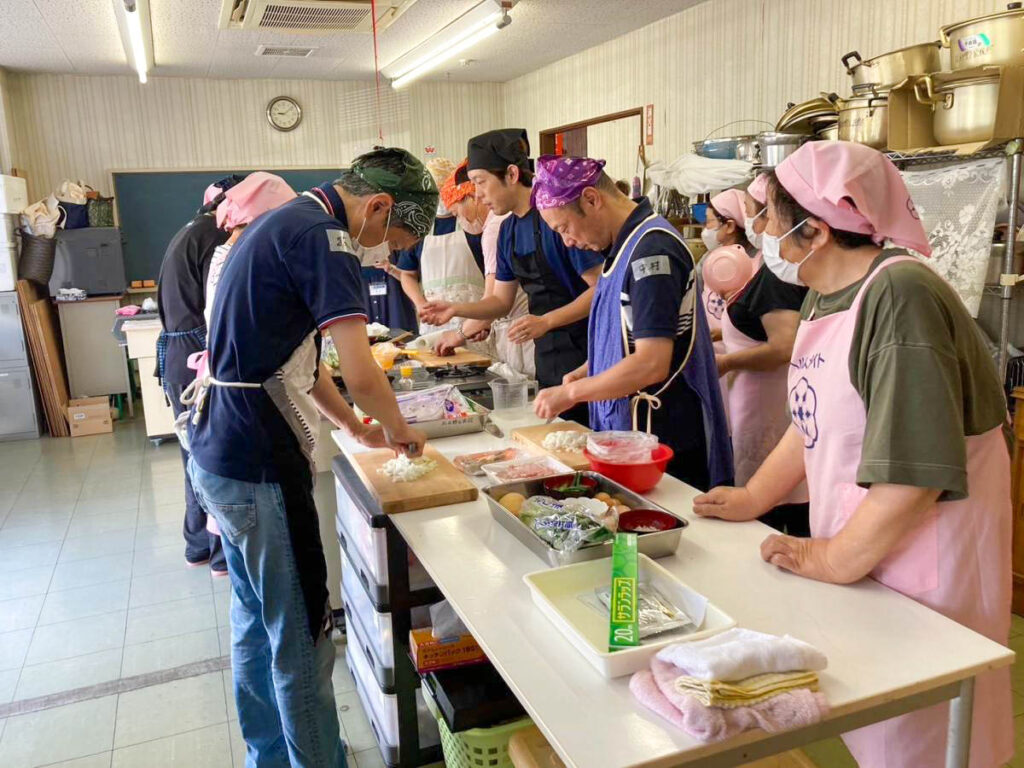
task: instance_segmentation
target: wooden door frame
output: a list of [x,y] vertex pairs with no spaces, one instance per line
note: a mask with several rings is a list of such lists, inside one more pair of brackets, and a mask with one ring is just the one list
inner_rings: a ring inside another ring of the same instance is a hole
[[540,154],[554,154],[555,148],[555,135],[563,132],[628,118],[633,117],[639,117],[638,146],[644,146],[644,126],[643,107],[626,110],[572,123],[565,125],[540,131]]

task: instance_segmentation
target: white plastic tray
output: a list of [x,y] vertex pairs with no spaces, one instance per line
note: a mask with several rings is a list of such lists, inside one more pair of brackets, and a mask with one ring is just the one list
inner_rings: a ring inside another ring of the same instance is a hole
[[[535,572],[522,577],[530,589],[535,604],[573,646],[606,678],[620,677],[645,668],[658,650],[673,643],[693,641],[713,635],[735,626],[735,620],[711,603],[707,603],[704,619],[697,631],[686,635],[667,633],[664,637],[654,636],[638,647],[609,651],[609,619],[579,598],[582,594],[592,594],[595,589],[608,585],[611,580],[611,557]],[[647,556],[640,553],[638,559],[640,580],[652,585],[665,597],[680,607],[701,596]]]

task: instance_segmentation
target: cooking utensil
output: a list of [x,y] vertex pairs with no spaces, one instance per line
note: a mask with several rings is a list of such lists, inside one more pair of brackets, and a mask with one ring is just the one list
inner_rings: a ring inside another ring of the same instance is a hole
[[837,94],[828,93],[797,104],[790,103],[785,111],[775,126],[775,131],[785,133],[813,133],[812,121],[831,118],[835,119],[837,115],[837,109],[836,102],[839,98]]
[[888,138],[888,97],[880,95],[871,95],[839,100],[838,140],[857,142],[878,149],[886,148]]
[[918,101],[933,108],[933,131],[936,141],[941,145],[948,145],[984,141],[992,137],[995,123],[999,92],[999,73],[987,75],[963,77],[949,76],[925,76],[915,81],[915,95]]
[[815,138],[821,140],[838,140],[839,136],[839,131],[838,122],[826,128],[824,128],[815,133]]
[[1006,11],[957,22],[940,28],[940,44],[950,49],[951,70],[956,71],[979,66],[1024,64],[1024,9],[1021,2],[1008,3]]
[[887,90],[901,83],[909,77],[939,71],[941,67],[939,51],[942,46],[940,40],[913,45],[864,60],[856,50],[841,56],[841,61],[852,79],[855,92],[858,86],[872,85],[881,90]]
[[493,364],[494,360],[486,355],[470,351],[464,347],[458,347],[453,355],[441,356],[428,349],[416,350],[402,349],[403,353],[421,362],[424,367],[432,369],[459,366],[469,366],[488,367]]
[[655,509],[634,509],[619,514],[618,527],[619,531],[641,533],[670,530],[679,526],[681,521],[674,516],[665,514]]
[[569,430],[588,434],[589,429],[575,422],[563,422],[523,427],[512,430],[510,437],[522,445],[531,453],[538,455],[549,455],[573,469],[590,469],[590,462],[584,457],[582,452],[550,451],[543,447],[543,442],[547,435],[553,432]]
[[494,400],[494,410],[503,410],[521,408],[526,407],[530,388],[536,391],[537,383],[533,381],[528,381],[524,379],[516,381],[511,381],[504,379],[494,379],[488,383],[492,391]]
[[773,168],[780,164],[784,159],[793,153],[810,137],[805,134],[774,132],[765,132],[758,135],[758,140],[760,164],[765,167]]
[[352,454],[353,466],[368,488],[379,501],[383,514],[393,514],[408,511],[471,501],[477,498],[479,490],[451,462],[430,445],[425,445],[423,456],[437,462],[436,468],[419,479],[411,482],[394,482],[379,471],[387,461],[396,457],[389,448]]
[[[528,498],[537,495],[545,495],[543,478],[499,484],[483,489],[483,495],[491,510],[492,517],[539,558],[552,566],[611,557],[611,543],[607,542],[580,548],[573,552],[561,552],[553,548],[498,502],[505,494],[516,492]],[[638,551],[652,558],[668,556],[674,553],[678,548],[683,530],[688,522],[676,517],[668,510],[633,492],[622,485],[600,474],[593,472],[583,472],[582,476],[597,479],[597,493],[602,491],[619,498],[630,508],[652,509],[679,520],[681,526],[665,531],[638,535]]]
[[712,139],[711,136],[724,128],[742,123],[761,123],[766,121],[754,120],[735,120],[719,126],[708,133],[703,140],[693,144],[695,154],[712,159],[734,159],[749,162],[755,162],[756,154],[756,137],[752,135],[742,135],[733,137],[719,138]]

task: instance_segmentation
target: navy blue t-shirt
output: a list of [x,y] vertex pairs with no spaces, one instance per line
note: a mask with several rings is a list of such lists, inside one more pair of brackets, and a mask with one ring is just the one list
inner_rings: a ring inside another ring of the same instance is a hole
[[[397,265],[401,270],[419,272],[423,243],[422,238],[413,248],[398,252]],[[434,224],[432,234],[436,236],[446,235],[456,231],[456,216],[436,217]]]
[[515,256],[522,256],[535,251],[534,219],[539,220],[540,236],[545,257],[551,269],[573,297],[579,296],[589,287],[579,275],[604,262],[604,257],[598,252],[567,247],[560,236],[550,229],[536,209],[532,209],[522,218],[513,215],[508,217],[501,225],[498,238],[496,279],[505,282],[517,280],[512,268],[512,247],[514,238]]
[[[327,183],[312,193],[318,199],[302,196],[264,215],[249,226],[234,247],[223,271],[213,305],[208,343],[213,377],[222,381],[261,383],[276,373],[309,334],[348,317],[367,318],[361,292],[359,258],[345,250],[342,235],[348,229],[343,204],[333,186]],[[213,387],[209,391],[203,414],[190,437],[193,458],[208,472],[248,482],[272,481],[304,459],[297,441],[264,389]]]

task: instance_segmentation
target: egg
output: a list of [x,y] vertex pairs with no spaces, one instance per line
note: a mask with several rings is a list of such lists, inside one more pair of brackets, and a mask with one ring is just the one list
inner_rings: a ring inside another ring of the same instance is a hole
[[499,499],[499,504],[505,508],[514,515],[518,516],[522,506],[526,500],[523,494],[516,492],[511,492],[506,494]]
[[613,507],[613,511],[617,514],[622,514],[631,510],[629,507],[623,504],[619,504]]
[[602,501],[607,504],[611,504],[611,497],[608,493],[604,492],[599,492],[593,496],[594,499]]

